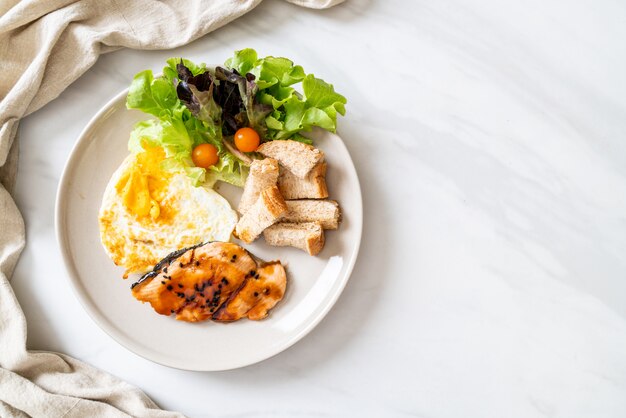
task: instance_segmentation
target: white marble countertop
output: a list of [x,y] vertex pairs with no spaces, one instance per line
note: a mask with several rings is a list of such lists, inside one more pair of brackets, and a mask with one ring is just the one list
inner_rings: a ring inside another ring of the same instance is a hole
[[[250,14],[192,44],[173,51],[120,51],[107,55],[56,100],[21,123],[21,156],[16,198],[27,222],[27,245],[12,282],[28,318],[28,348],[61,351],[98,366],[143,388],[159,405],[195,417],[242,416],[595,417],[626,417],[626,46],[626,3],[581,1],[353,1],[328,11],[304,10],[277,0],[267,0]],[[265,362],[235,371],[212,373],[185,372],[156,365],[129,352],[102,332],[83,310],[69,285],[54,235],[54,199],[60,174],[75,139],[91,117],[141,69],[159,69],[167,56],[183,56],[207,62],[219,61],[242,47],[254,47],[263,55],[285,55],[331,83],[349,99],[347,116],[340,121],[340,131],[354,159],[363,187],[365,219],[361,253],[351,280],[334,309],[313,332],[289,350]]]

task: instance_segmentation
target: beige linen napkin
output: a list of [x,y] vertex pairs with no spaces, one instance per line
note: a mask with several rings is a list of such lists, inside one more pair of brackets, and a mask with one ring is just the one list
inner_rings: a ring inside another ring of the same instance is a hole
[[[25,242],[24,223],[11,195],[17,169],[17,129],[19,120],[54,99],[70,84],[94,64],[99,55],[123,47],[139,49],[168,49],[185,44],[231,21],[255,7],[262,0],[125,0],[3,0],[0,4],[0,138],[0,417],[164,417],[183,416],[178,413],[162,411],[140,390],[108,374],[70,357],[56,353],[27,351],[26,346],[26,321],[10,285],[9,280]],[[343,0],[287,0],[304,7],[319,8],[331,7]]]

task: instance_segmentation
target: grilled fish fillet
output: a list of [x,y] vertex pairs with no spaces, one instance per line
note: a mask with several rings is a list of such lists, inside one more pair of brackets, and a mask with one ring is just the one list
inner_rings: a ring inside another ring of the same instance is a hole
[[140,301],[149,303],[157,313],[164,315],[175,314],[177,320],[195,322],[210,319],[217,321],[235,321],[244,317],[254,320],[264,319],[270,310],[283,298],[286,287],[286,271],[279,261],[266,263],[258,262],[244,249],[237,244],[225,242],[212,242],[176,251],[169,255],[155,266],[153,270],[132,285],[133,296]]

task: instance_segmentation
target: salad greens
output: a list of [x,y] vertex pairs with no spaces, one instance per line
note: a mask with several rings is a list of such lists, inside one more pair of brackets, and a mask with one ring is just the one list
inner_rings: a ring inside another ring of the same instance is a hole
[[[127,108],[140,110],[157,118],[136,123],[130,137],[129,150],[135,154],[147,146],[162,146],[168,156],[161,164],[162,169],[174,172],[185,172],[197,186],[205,181],[211,185],[220,180],[242,187],[248,172],[249,156],[237,151],[232,141],[234,133],[242,127],[252,127],[263,141],[291,139],[311,143],[300,133],[311,130],[314,125],[335,133],[337,114],[345,115],[346,98],[335,92],[333,86],[305,72],[302,67],[285,58],[271,57],[259,58],[253,48],[236,51],[223,67],[211,69],[182,58],[170,58],[163,70],[163,76],[155,78],[151,70],[145,70],[135,75],[127,97]],[[206,169],[194,166],[191,156],[194,147],[204,143],[214,144],[218,152],[218,163]],[[302,94],[294,86],[301,85]]]

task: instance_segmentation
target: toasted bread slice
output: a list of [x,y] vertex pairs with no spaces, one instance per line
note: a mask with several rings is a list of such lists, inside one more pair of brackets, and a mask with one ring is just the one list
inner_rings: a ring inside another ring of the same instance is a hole
[[324,231],[320,223],[316,222],[296,223],[286,223],[280,222],[264,230],[263,233],[265,241],[270,245],[275,246],[292,246],[305,251],[311,255],[316,255],[322,250],[325,240],[324,235]]
[[281,168],[278,180],[278,186],[280,191],[284,198],[288,200],[299,199],[324,199],[328,197],[328,191],[325,178],[327,166],[325,162],[320,162],[310,171],[304,179],[299,178],[284,167]]
[[267,157],[273,158],[277,160],[292,173],[300,178],[305,178],[308,173],[320,162],[324,160],[324,154],[321,150],[317,149],[310,145],[291,140],[276,140],[263,143],[256,151]]
[[280,222],[298,223],[303,222],[319,222],[323,229],[337,229],[340,221],[341,215],[338,203],[332,200],[292,200],[286,202],[288,210],[281,218]]
[[286,204],[276,185],[272,186],[261,192],[258,199],[240,219],[236,226],[235,231],[236,236],[246,243],[251,243],[268,227],[275,223],[287,210]]
[[241,199],[239,203],[238,210],[240,214],[244,214],[258,199],[261,192],[266,189],[277,184],[279,173],[279,169],[278,160],[267,158],[262,160],[254,160],[251,165],[249,174],[246,180]]

